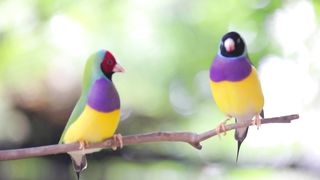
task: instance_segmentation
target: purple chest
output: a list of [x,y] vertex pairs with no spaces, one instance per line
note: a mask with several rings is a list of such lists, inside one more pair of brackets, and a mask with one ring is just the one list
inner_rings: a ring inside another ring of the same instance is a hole
[[231,59],[233,60],[223,59],[218,55],[217,55],[211,65],[210,70],[210,79],[214,82],[226,81],[230,81],[234,82],[236,81],[240,81],[247,77],[251,72],[251,65],[249,61],[246,57],[241,57],[238,59]]
[[101,78],[97,80],[96,80],[92,86],[89,92],[88,96],[88,100],[87,104],[94,109],[100,112],[110,112],[120,108],[120,101],[118,93],[113,84],[112,81],[104,79],[105,78]]

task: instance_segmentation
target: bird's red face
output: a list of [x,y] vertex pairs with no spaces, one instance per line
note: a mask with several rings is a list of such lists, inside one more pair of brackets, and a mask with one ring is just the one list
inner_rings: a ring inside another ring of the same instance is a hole
[[101,64],[101,67],[104,73],[107,74],[117,72],[124,72],[124,68],[123,68],[118,64],[117,64],[116,60],[112,54],[108,51],[106,51],[105,55]]

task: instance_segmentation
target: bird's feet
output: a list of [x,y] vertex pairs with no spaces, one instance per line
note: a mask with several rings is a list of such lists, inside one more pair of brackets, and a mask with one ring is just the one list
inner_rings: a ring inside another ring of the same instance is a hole
[[114,134],[113,137],[113,142],[114,142],[111,146],[112,150],[115,150],[113,151],[117,150],[117,142],[118,142],[121,149],[123,148],[123,144],[122,135],[120,134]]
[[89,142],[84,140],[80,140],[79,143],[80,144],[79,149],[82,150],[86,149],[88,147],[89,143]]
[[226,123],[230,120],[230,117],[227,118],[227,119],[218,125],[215,129],[220,140],[221,138],[220,133],[223,132],[224,137],[227,133],[226,132],[226,126],[225,128]]
[[258,130],[261,125],[261,119],[259,115],[255,115],[255,117],[252,122],[252,124],[257,126],[257,128]]

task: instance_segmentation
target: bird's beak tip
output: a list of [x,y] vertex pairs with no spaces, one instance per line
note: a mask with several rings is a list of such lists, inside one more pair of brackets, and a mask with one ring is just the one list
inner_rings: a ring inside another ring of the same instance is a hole
[[117,64],[116,64],[113,69],[113,72],[119,72],[124,73],[125,71],[125,70],[121,65]]

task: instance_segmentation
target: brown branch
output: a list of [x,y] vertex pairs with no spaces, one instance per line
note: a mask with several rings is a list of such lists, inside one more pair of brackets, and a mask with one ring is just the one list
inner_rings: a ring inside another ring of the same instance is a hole
[[[188,143],[197,149],[201,149],[202,147],[200,143],[201,142],[209,138],[217,135],[216,130],[210,130],[200,134],[189,132],[154,132],[142,134],[123,136],[123,144],[126,145],[140,144],[144,143],[159,142],[169,141],[174,142],[183,142]],[[60,144],[28,148],[7,150],[0,150],[0,160],[11,160],[42,156],[57,154],[66,153],[66,152],[75,151],[79,150],[80,144],[77,142],[73,143],[67,144]],[[294,114],[292,115],[262,119],[262,124],[273,123],[290,123],[291,121],[299,118],[299,114]],[[94,148],[110,148],[113,143],[116,143],[112,139],[108,139],[102,142],[90,144],[86,147],[87,149]],[[233,129],[250,126],[252,125],[252,121],[247,121],[249,122],[234,124],[226,125],[226,131],[229,131]],[[116,144],[118,147],[119,145],[117,142]]]

